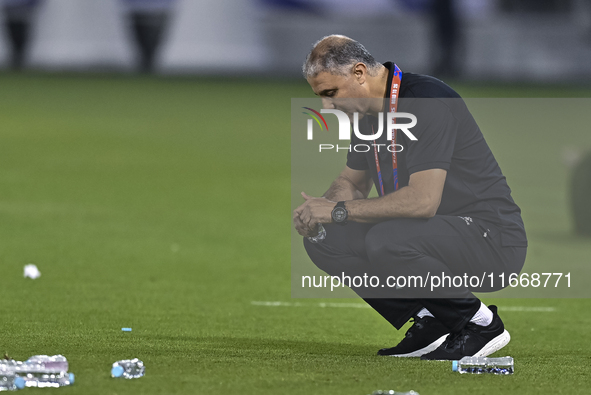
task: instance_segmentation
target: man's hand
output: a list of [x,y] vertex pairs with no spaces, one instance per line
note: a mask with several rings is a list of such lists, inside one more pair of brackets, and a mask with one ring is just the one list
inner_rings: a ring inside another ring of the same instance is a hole
[[331,213],[336,203],[325,198],[310,197],[302,191],[302,195],[307,201],[294,210],[293,218],[296,229],[301,236],[312,237],[318,235],[318,224],[332,222]]

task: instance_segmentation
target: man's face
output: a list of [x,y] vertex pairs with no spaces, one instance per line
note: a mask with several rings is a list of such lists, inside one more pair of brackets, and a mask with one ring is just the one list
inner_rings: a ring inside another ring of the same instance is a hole
[[352,121],[354,112],[358,112],[361,119],[369,110],[368,101],[368,93],[367,88],[357,77],[354,73],[345,76],[332,74],[327,72],[321,72],[315,77],[309,78],[308,82],[315,94],[322,98],[323,109],[336,109],[345,112]]

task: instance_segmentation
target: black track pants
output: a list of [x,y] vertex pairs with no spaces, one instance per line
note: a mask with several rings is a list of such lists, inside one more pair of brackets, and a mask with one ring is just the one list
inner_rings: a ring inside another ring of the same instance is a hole
[[[500,273],[520,273],[525,260],[526,247],[501,246],[500,228],[474,218],[438,215],[428,219],[414,219],[406,218],[390,220],[376,224],[366,224],[351,222],[344,226],[329,224],[325,225],[327,236],[321,243],[311,243],[305,237],[304,244],[308,254],[316,266],[332,276],[377,276],[381,284],[385,284],[388,277],[421,277],[425,288],[408,286],[400,288],[384,286],[372,287],[356,287],[352,284],[351,288],[395,327],[399,329],[416,313],[424,307],[453,332],[462,329],[479,308],[480,302],[470,291],[488,292],[500,289],[500,281],[495,281],[491,289],[489,277],[491,272],[494,279]],[[466,278],[475,276],[482,280],[479,289],[466,284]],[[432,280],[427,274],[444,280],[440,286],[431,290]],[[463,277],[462,285],[452,284],[450,279],[454,277]]]

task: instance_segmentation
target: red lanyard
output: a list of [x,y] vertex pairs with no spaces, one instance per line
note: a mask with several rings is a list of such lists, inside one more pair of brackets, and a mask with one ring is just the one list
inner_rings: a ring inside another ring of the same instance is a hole
[[[390,95],[389,112],[397,112],[399,89],[401,84],[402,72],[397,65],[393,64],[394,70],[390,91]],[[396,149],[396,130],[394,130],[392,136],[391,148],[394,188],[396,191],[398,188],[397,160]],[[380,189],[380,196],[384,196],[384,188],[378,154],[377,141],[374,139],[374,154]],[[394,118],[392,122],[396,122]],[[373,125],[372,127],[372,133],[373,131]]]

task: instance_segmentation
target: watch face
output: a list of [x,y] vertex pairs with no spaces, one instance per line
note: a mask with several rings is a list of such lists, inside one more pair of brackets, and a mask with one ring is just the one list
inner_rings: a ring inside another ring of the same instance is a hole
[[342,222],[346,220],[347,216],[347,210],[341,207],[338,207],[334,209],[332,213],[333,220],[338,223],[338,222]]

